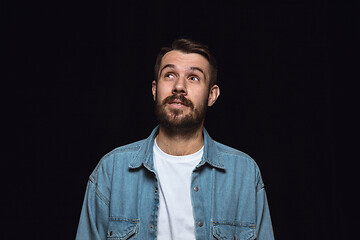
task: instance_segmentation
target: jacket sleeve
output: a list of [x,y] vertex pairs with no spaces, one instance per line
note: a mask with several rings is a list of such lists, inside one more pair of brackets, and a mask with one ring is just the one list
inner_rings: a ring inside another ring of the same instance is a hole
[[266,193],[264,188],[264,184],[261,182],[258,186],[257,192],[256,203],[257,218],[256,231],[256,239],[259,240],[271,240],[275,239],[274,236],[271,219],[270,214]]
[[76,236],[76,240],[95,240],[106,239],[109,217],[109,200],[105,195],[100,192],[96,185],[91,178],[88,182],[83,204]]

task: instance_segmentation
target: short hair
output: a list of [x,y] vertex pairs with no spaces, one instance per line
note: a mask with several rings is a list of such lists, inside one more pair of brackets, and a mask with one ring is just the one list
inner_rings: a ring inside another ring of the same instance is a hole
[[160,67],[163,56],[167,53],[171,51],[176,50],[185,53],[196,53],[201,55],[207,59],[209,63],[210,67],[210,80],[209,87],[211,87],[217,83],[217,66],[215,58],[213,56],[206,45],[200,42],[195,41],[190,39],[181,38],[173,41],[170,47],[162,47],[157,56],[154,69],[155,79],[157,82]]

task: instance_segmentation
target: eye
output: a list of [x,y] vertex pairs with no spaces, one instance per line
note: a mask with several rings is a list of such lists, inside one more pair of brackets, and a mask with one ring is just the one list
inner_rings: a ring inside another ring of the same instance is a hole
[[193,81],[198,81],[201,79],[199,77],[195,76],[190,76],[189,79]]
[[166,78],[175,78],[174,74],[170,73],[166,73],[164,76]]

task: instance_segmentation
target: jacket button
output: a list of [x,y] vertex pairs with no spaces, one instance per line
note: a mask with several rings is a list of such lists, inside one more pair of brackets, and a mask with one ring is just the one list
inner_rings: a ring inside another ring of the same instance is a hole
[[158,193],[158,188],[156,186],[155,190],[155,193]]
[[198,224],[199,227],[202,227],[203,226],[203,222],[201,221],[199,221]]
[[113,234],[113,232],[111,230],[109,234],[111,237]]
[[150,228],[153,229],[154,227],[154,225],[150,225]]
[[194,188],[195,193],[196,192],[200,189],[196,186]]

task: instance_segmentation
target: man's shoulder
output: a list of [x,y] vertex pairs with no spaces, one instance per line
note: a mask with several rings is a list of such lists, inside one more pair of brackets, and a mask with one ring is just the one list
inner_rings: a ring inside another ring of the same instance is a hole
[[260,170],[256,162],[252,157],[245,153],[239,150],[234,148],[215,141],[216,148],[220,158],[222,159],[227,170],[233,171],[238,173],[242,173],[237,175],[240,176],[255,174],[254,176],[258,184],[259,183],[260,183],[259,187],[263,186],[261,178],[261,175]]
[[127,168],[130,163],[135,157],[138,153],[141,148],[144,144],[146,140],[147,139],[143,139],[138,141],[121,146],[118,147],[105,154],[100,160],[92,173],[90,178],[94,177],[98,174],[100,169],[103,169],[100,172],[108,173],[108,174],[113,171],[114,167],[117,169],[122,168]]
[[216,145],[217,149],[222,155],[226,155],[230,157],[231,156],[239,158],[244,159],[252,160],[253,161],[252,157],[251,157],[247,154],[239,150],[221,143],[216,141],[214,141],[215,145]]
[[104,155],[103,159],[110,158],[108,157],[113,157],[118,155],[130,153],[139,151],[139,150],[146,140],[147,139],[144,139],[134,142],[121,146],[117,147]]
[[234,166],[233,164],[241,166],[245,166],[242,164],[256,168],[258,168],[256,161],[249,155],[244,152],[237,149],[216,141],[214,141],[216,148],[220,158],[224,161],[225,166],[231,164],[229,165]]

